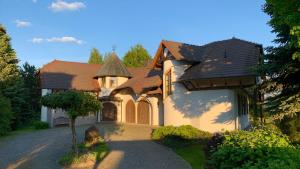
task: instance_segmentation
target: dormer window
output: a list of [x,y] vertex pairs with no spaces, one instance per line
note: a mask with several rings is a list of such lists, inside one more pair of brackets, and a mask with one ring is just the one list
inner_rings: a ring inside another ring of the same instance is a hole
[[164,48],[163,55],[165,59],[168,55],[168,49],[166,48]]

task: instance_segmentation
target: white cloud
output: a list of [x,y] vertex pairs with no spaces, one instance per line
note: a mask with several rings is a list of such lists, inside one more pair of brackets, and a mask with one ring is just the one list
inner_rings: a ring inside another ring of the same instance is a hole
[[56,12],[68,10],[71,11],[78,10],[82,8],[84,8],[87,6],[82,2],[66,2],[62,0],[58,0],[56,1],[51,3],[50,7],[49,5],[49,9],[50,9]]
[[16,26],[19,27],[28,27],[32,24],[30,22],[26,21],[19,20],[15,20]]
[[64,36],[62,37],[53,37],[46,40],[49,42],[55,42],[66,43],[70,43],[81,44],[84,42],[81,40],[79,40],[74,37],[68,36]]
[[31,40],[29,40],[33,43],[41,43],[45,40],[42,38],[37,38],[35,37]]

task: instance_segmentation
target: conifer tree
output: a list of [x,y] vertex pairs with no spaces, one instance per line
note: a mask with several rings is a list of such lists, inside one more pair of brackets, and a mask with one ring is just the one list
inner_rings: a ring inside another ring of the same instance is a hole
[[96,48],[93,48],[91,52],[90,57],[88,61],[88,63],[98,64],[102,64],[103,62],[103,58],[102,56]]

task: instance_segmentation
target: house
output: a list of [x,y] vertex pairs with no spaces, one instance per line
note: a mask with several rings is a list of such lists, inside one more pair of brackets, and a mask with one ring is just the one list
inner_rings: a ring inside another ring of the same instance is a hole
[[[80,117],[76,122],[77,124],[92,123],[103,121],[111,121],[158,126],[169,125],[191,125],[202,130],[213,132],[217,132],[223,130],[228,130],[243,129],[249,125],[249,104],[252,98],[256,98],[254,93],[246,89],[259,83],[260,79],[251,69],[261,61],[262,51],[262,46],[258,44],[235,38],[214,42],[201,46],[190,45],[183,43],[168,41],[162,41],[159,46],[152,62],[145,67],[137,68],[129,68],[124,65],[115,54],[106,59],[104,65],[61,61],[55,60],[45,65],[40,71],[41,85],[42,95],[63,90],[78,90],[93,93],[103,104],[103,109],[98,112],[92,113],[86,117]],[[66,119],[66,115],[63,110],[53,110],[46,107],[42,107],[41,116],[41,121],[47,121],[53,126],[61,123],[62,119]]]

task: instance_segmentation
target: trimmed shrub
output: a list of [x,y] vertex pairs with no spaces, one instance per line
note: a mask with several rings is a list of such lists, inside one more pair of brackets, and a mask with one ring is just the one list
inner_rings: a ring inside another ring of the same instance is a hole
[[39,121],[35,121],[33,124],[34,128],[38,130],[39,129],[45,129],[49,128],[49,124],[46,122]]
[[199,130],[189,125],[183,125],[178,127],[170,126],[166,126],[155,129],[152,133],[152,139],[157,140],[166,145],[170,147],[177,147],[186,146],[186,145],[201,141],[205,141],[209,139],[211,136],[211,134],[207,132]]
[[213,168],[230,169],[235,168],[250,169],[260,169],[264,168],[271,169],[287,169],[300,168],[300,150],[292,146],[287,136],[280,132],[269,129],[264,127],[262,128],[256,128],[249,131],[237,131],[225,133],[223,142],[212,155],[210,162]]
[[164,126],[154,130],[152,134],[152,138],[156,140],[160,140],[165,138],[166,137],[178,137],[184,139],[194,139],[207,138],[211,137],[211,134],[208,132],[202,131],[189,125],[183,125],[178,127],[170,126]]

